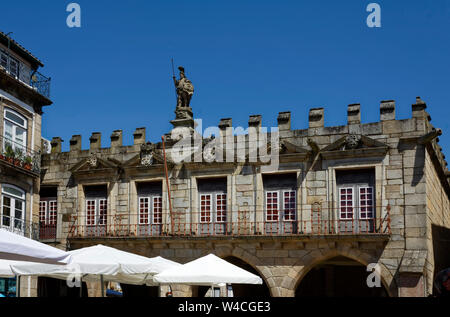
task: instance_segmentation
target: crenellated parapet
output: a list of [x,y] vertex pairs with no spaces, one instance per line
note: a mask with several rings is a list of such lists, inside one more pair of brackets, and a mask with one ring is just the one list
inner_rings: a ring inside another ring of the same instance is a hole
[[[288,111],[280,112],[277,118],[278,126],[273,128],[278,128],[280,142],[280,149],[302,149],[302,154],[307,152],[318,154],[322,149],[333,147],[336,141],[349,139],[349,136],[355,136],[350,139],[374,138],[378,141],[387,145],[394,135],[400,138],[401,142],[414,142],[418,144],[426,144],[434,151],[436,159],[445,175],[447,163],[443,154],[442,149],[438,144],[440,133],[431,125],[431,117],[426,111],[427,105],[421,98],[417,96],[416,103],[412,105],[412,115],[409,119],[396,120],[396,102],[392,100],[380,101],[380,121],[369,123],[361,123],[361,104],[354,103],[347,106],[347,124],[339,126],[325,126],[326,113],[324,107],[312,108],[309,112],[309,124],[307,129],[292,129],[292,113]],[[123,145],[123,130],[114,130],[110,136],[111,144],[109,148],[102,148],[102,135],[98,132],[93,132],[89,139],[90,143],[89,149],[82,150],[82,135],[74,135],[70,140],[70,154],[83,157],[97,152],[99,156],[112,157],[120,161],[126,161],[137,155],[146,157],[146,166],[150,162],[148,154],[142,155],[142,146],[147,145],[145,128],[137,128],[133,134],[134,141],[132,145]],[[231,136],[234,141],[236,149],[244,147],[248,153],[254,144],[249,142],[249,133],[251,128],[258,133],[271,133],[271,127],[264,127],[262,115],[249,115],[248,127],[234,127],[232,118],[222,118],[216,128],[224,144],[226,138]],[[52,154],[61,153],[62,138],[56,137],[52,141]],[[169,149],[174,146],[179,139],[170,139],[170,132],[166,137],[166,148]],[[162,142],[152,145],[156,154],[161,156]],[[215,139],[204,138],[203,143],[207,143]],[[243,132],[245,143],[243,144],[242,134],[236,131]]]

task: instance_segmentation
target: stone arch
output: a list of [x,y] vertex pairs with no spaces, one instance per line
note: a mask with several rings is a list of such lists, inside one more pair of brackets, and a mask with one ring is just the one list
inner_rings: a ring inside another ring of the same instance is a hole
[[228,257],[234,257],[246,263],[254,269],[263,280],[267,286],[269,290],[271,297],[276,296],[274,293],[274,289],[273,281],[269,278],[271,277],[271,273],[268,269],[264,267],[259,258],[253,255],[246,250],[242,248],[237,246],[233,248],[230,246],[223,247],[218,247],[213,250],[203,252],[205,256],[210,253],[214,254],[222,259]]
[[343,256],[361,264],[361,265],[366,266],[370,263],[376,263],[380,266],[381,281],[386,291],[391,298],[397,296],[397,287],[394,278],[392,274],[383,263],[378,260],[380,259],[373,256],[368,253],[355,248],[341,249],[337,249],[330,249],[326,251],[322,250],[316,250],[301,258],[296,264],[296,265],[304,267],[297,273],[293,287],[293,293],[297,289],[304,278],[313,268],[323,262],[338,256]]

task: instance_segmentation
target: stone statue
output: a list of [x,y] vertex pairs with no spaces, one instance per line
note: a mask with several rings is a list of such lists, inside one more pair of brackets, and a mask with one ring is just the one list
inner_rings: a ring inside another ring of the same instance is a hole
[[194,87],[191,81],[186,78],[185,73],[184,67],[179,66],[181,67],[177,68],[180,70],[180,78],[178,81],[174,75],[173,78],[176,89],[177,95],[177,109],[180,108],[189,108],[190,106],[190,101],[193,95],[194,91]]

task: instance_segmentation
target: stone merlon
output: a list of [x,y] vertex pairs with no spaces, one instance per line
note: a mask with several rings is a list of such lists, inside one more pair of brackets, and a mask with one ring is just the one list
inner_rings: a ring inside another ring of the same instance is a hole
[[145,143],[146,137],[146,129],[144,128],[137,128],[135,132],[133,133],[134,139],[134,145],[140,145]]
[[262,123],[262,116],[260,115],[251,115],[248,123],[249,127],[254,127],[258,128],[261,127]]
[[291,128],[291,112],[280,112],[277,119],[278,123],[278,127],[280,131],[284,131],[292,129]]
[[309,127],[312,128],[319,128],[324,127],[324,108],[314,108],[310,110],[309,117]]
[[348,124],[359,124],[361,123],[361,119],[360,104],[352,104],[348,106],[347,116],[348,118]]
[[101,133],[97,132],[94,132],[90,138],[90,149],[92,150],[96,149],[100,149],[101,147]]
[[113,132],[111,136],[111,147],[121,147],[123,144],[122,137],[123,131],[121,130],[117,130]]
[[393,100],[389,100],[385,101],[381,101],[380,110],[380,120],[382,121],[395,120],[395,101]]
[[82,149],[81,139],[82,139],[81,135],[73,135],[70,141],[70,151],[81,151]]
[[60,137],[54,137],[51,142],[51,153],[61,153],[61,149],[62,147],[61,145],[63,141]]

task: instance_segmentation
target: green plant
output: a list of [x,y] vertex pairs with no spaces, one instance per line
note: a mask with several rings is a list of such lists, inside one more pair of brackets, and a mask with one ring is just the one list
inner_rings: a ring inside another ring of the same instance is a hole
[[32,157],[28,156],[27,155],[24,159],[24,163],[26,164],[30,164],[31,166],[32,162]]
[[15,157],[15,152],[10,144],[6,144],[5,149],[5,157],[9,159],[14,159]]
[[16,148],[15,153],[15,159],[19,160],[23,160],[24,154],[22,149],[20,148]]

